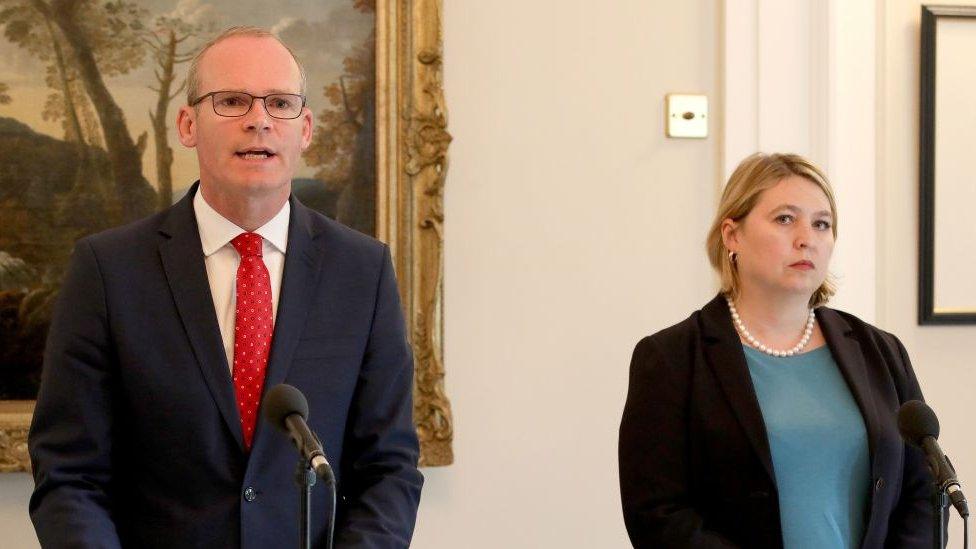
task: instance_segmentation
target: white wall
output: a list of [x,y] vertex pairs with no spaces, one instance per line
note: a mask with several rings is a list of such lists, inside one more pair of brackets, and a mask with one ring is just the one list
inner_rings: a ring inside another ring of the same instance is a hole
[[33,487],[33,482],[29,475],[25,473],[9,474],[0,474],[0,547],[14,549],[30,549],[39,547],[27,510],[28,500]]
[[[879,325],[899,336],[909,352],[927,400],[938,414],[941,425],[940,442],[951,458],[972,499],[976,485],[976,442],[971,421],[973,396],[976,391],[976,326],[917,326],[918,175],[920,0],[890,0],[878,3],[884,27],[883,54],[880,58],[882,115],[879,121],[878,179],[879,259]],[[961,547],[962,527],[958,517],[953,517],[950,538],[954,547]],[[972,4],[971,1],[940,1],[939,4]]]
[[[717,1],[616,1],[599,7],[587,0],[515,1],[453,0],[445,3],[445,78],[453,144],[446,196],[445,306],[447,386],[456,418],[455,466],[428,470],[415,540],[418,549],[629,547],[620,510],[616,459],[617,431],[626,391],[630,354],[638,338],[681,320],[713,296],[713,279],[702,247],[719,188],[718,140],[722,110],[717,78],[720,26]],[[708,140],[676,140],[663,137],[664,97],[667,92],[707,93],[713,120]]]
[[721,139],[723,178],[728,177],[742,158],[754,151],[799,153],[813,160],[826,171],[832,181],[838,205],[839,236],[830,268],[840,284],[832,305],[851,312],[870,322],[876,321],[876,185],[874,152],[876,148],[876,0],[724,0],[723,79],[726,96],[725,114],[728,121]]

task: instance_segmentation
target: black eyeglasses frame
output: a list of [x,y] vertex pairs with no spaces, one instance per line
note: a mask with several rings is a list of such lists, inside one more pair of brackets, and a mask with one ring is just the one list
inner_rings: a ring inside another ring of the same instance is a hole
[[[231,118],[238,118],[248,114],[253,106],[255,99],[261,99],[266,112],[273,118],[281,120],[293,120],[300,117],[306,105],[306,97],[300,94],[280,93],[274,93],[263,96],[256,96],[246,92],[235,90],[217,90],[205,94],[190,102],[189,106],[193,107],[199,104],[209,97],[212,98],[218,94],[227,93],[232,93],[239,94],[250,97],[251,101],[246,111],[239,115],[228,115],[219,113],[215,104],[211,99],[211,104],[215,114],[219,116]],[[301,107],[295,116],[287,118],[273,115],[267,107],[266,98],[280,96],[297,97],[301,99]]]

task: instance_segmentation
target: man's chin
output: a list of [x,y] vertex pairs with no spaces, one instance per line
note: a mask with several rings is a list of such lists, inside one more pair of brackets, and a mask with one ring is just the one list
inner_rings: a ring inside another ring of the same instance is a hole
[[237,186],[243,190],[258,193],[272,192],[290,186],[291,179],[251,177],[249,178],[244,178],[238,182]]
[[290,193],[291,178],[278,175],[274,177],[257,174],[248,174],[243,176],[234,178],[227,178],[219,181],[215,180],[213,184],[208,185],[205,180],[201,178],[202,184],[220,192],[228,194],[239,194],[254,197],[274,195],[281,193]]

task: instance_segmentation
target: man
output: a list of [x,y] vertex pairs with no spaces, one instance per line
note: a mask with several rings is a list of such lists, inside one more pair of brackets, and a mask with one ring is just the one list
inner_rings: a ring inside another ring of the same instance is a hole
[[[42,382],[29,441],[36,485],[30,504],[31,516],[43,547],[287,547],[298,545],[298,490],[294,477],[298,455],[285,436],[261,418],[258,406],[262,393],[282,381],[298,387],[309,399],[309,426],[318,434],[336,473],[339,494],[335,547],[408,547],[423,479],[416,467],[419,446],[412,425],[412,366],[389,251],[384,245],[309,210],[291,196],[291,180],[301,152],[310,144],[313,120],[304,100],[304,74],[297,60],[281,42],[261,29],[234,27],[203,48],[190,69],[187,105],[180,110],[177,122],[181,143],[197,150],[201,180],[172,208],[136,223],[79,240],[50,330]],[[330,499],[319,482],[312,501],[312,545],[323,545]]]

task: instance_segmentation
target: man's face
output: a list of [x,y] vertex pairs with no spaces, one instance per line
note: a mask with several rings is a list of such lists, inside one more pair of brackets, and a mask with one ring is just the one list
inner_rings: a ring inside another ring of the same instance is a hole
[[[290,183],[303,150],[309,147],[313,122],[310,110],[306,106],[298,118],[289,120],[276,119],[269,115],[262,100],[255,99],[248,113],[239,117],[226,117],[215,114],[211,96],[194,107],[181,107],[177,122],[182,145],[197,148],[201,184],[208,192],[225,196],[246,195],[256,197],[290,193]],[[238,36],[225,39],[211,47],[199,62],[199,95],[217,91],[242,91],[258,97],[278,93],[300,94],[300,71],[288,51],[273,38]]]

